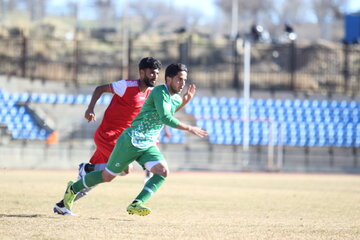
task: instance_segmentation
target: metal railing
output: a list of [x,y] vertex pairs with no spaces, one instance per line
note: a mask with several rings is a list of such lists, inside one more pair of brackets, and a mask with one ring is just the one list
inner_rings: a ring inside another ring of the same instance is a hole
[[[118,41],[78,40],[73,41],[50,39],[31,39],[23,37],[8,39],[0,39],[0,74],[57,81],[79,85],[84,84],[99,84],[116,80],[120,78],[137,78],[137,63],[142,57],[153,56],[161,60],[165,68],[168,63],[181,61],[189,65],[190,73],[190,81],[194,82],[200,87],[211,88],[215,91],[219,88],[229,88],[242,89],[243,77],[243,58],[242,43],[240,39],[234,41],[226,40],[216,43],[208,39],[204,40],[197,40],[190,37],[186,41],[166,40],[159,42],[140,43],[131,39],[128,44]],[[358,93],[360,89],[360,46],[337,43],[321,44],[301,44],[294,42],[284,44],[252,44],[251,55],[251,89],[303,91],[304,92],[326,94],[341,93],[352,95]]]

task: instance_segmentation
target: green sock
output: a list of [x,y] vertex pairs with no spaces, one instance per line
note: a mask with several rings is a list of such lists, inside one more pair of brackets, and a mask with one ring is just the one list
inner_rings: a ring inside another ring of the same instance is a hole
[[72,188],[75,193],[77,193],[86,188],[89,188],[94,186],[98,184],[103,182],[102,175],[102,171],[94,171],[85,175],[84,180],[85,182],[85,186],[83,180],[83,179],[80,179],[72,185]]
[[139,201],[144,202],[146,201],[158,190],[165,180],[165,177],[162,176],[158,174],[154,174],[146,183],[143,189],[138,196],[137,196],[135,201]]

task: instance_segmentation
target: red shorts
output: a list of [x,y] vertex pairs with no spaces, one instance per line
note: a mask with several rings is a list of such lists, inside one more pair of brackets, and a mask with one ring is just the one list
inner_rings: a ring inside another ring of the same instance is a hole
[[91,158],[89,162],[93,164],[106,163],[107,163],[110,156],[116,144],[116,141],[123,131],[123,129],[115,131],[104,131],[99,127],[94,134],[94,141],[96,146],[96,150]]

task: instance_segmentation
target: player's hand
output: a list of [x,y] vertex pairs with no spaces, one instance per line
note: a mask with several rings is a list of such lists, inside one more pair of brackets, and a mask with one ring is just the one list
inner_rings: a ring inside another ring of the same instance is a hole
[[189,130],[189,132],[201,138],[202,138],[208,135],[208,132],[207,131],[197,127],[193,126],[191,126]]
[[85,113],[85,116],[84,116],[88,121],[89,122],[94,121],[94,122],[96,121],[96,117],[94,112],[92,111],[94,110],[87,109]]
[[168,126],[165,126],[164,129],[164,136],[169,139],[171,138],[171,134],[168,128]]
[[194,96],[196,92],[196,88],[195,84],[190,84],[186,92],[183,96],[183,102],[188,103]]

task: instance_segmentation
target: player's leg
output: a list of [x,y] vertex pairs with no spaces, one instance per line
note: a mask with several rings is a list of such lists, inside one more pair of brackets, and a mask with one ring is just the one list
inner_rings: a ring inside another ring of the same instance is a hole
[[[95,164],[87,163],[81,163],[79,166],[78,180],[79,179],[80,179],[86,175],[86,174],[95,170],[96,169]],[[55,204],[53,209],[54,213],[56,213],[62,215],[74,215],[71,211],[65,207],[63,199]],[[77,200],[84,196],[89,192],[85,190],[84,192],[80,192],[77,196],[75,200]],[[99,167],[98,165],[97,170],[100,170],[100,166]],[[105,165],[107,164],[104,164],[103,168],[105,168]],[[94,153],[93,157],[95,155]]]
[[[116,141],[120,135],[118,131],[102,131],[99,127],[94,135],[94,141],[96,145],[96,150],[90,160],[88,164],[79,164],[84,166],[83,168],[79,168],[79,179],[83,177],[86,174],[92,171],[104,170],[116,144]],[[76,195],[75,201],[87,195],[92,188],[88,188],[81,191]],[[132,166],[130,163],[129,167],[120,173],[120,176],[124,176],[128,174],[132,170]],[[81,173],[85,172],[85,174]]]
[[90,188],[101,183],[110,181],[124,171],[133,160],[136,159],[139,154],[133,146],[132,146],[128,136],[126,134],[122,134],[118,140],[116,145],[112,153],[106,166],[105,170],[94,171],[87,174],[81,179],[74,183],[71,182],[69,183],[64,195],[64,204],[67,209],[71,210],[76,194],[85,189]]
[[[95,166],[94,164],[86,163],[81,163],[79,166],[78,180],[79,179],[80,179],[88,173],[95,170]],[[58,202],[55,204],[53,209],[54,213],[56,213],[62,215],[74,215],[71,211],[65,207],[63,199],[62,200]],[[80,192],[77,196],[75,200],[77,200],[86,195],[88,193],[84,191],[85,192]]]
[[129,214],[135,214],[143,216],[147,215],[151,212],[150,208],[146,207],[143,203],[147,201],[153,195],[154,195],[164,182],[169,172],[167,164],[163,156],[160,152],[158,148],[154,146],[148,149],[137,161],[145,168],[153,173],[153,175],[145,184],[142,190],[132,203],[128,206],[127,210]]
[[150,171],[146,169],[145,171],[145,175],[144,182],[145,184],[152,176],[152,175],[151,171]]
[[[76,201],[89,194],[89,192],[96,186],[92,186],[94,187],[87,188],[79,192],[76,197],[74,201]],[[118,175],[120,176],[125,176],[130,172],[133,170],[133,165],[130,163],[128,167],[123,171]],[[94,164],[94,170],[91,171],[94,171],[105,170],[105,168],[107,164],[105,163],[103,164]]]
[[[64,204],[64,200],[62,200],[55,204],[54,209],[53,208],[54,213],[57,213],[61,215],[75,215],[70,211],[72,210],[67,209]],[[89,171],[90,170],[86,170],[86,173],[88,173],[94,171],[101,171],[105,169],[106,165],[107,164],[89,164],[93,168]],[[74,200],[75,201],[76,201],[87,195],[95,186],[92,186],[94,187],[87,188],[79,192],[76,196]],[[125,176],[133,169],[133,165],[131,163],[126,169],[119,174],[121,176]],[[82,174],[81,180],[82,179],[86,174]]]
[[87,163],[81,163],[79,164],[78,173],[78,179],[80,179],[88,173],[94,171],[95,169],[95,164]]
[[[105,169],[106,163],[101,163],[103,164],[87,164],[88,166],[90,165],[91,167],[91,169],[89,169],[89,168],[85,170],[85,174],[80,174],[81,171],[79,171],[79,175],[78,179],[82,179],[84,176],[90,172],[95,171],[101,171]],[[76,201],[85,196],[93,189],[93,187],[82,190],[78,193],[74,201]]]

